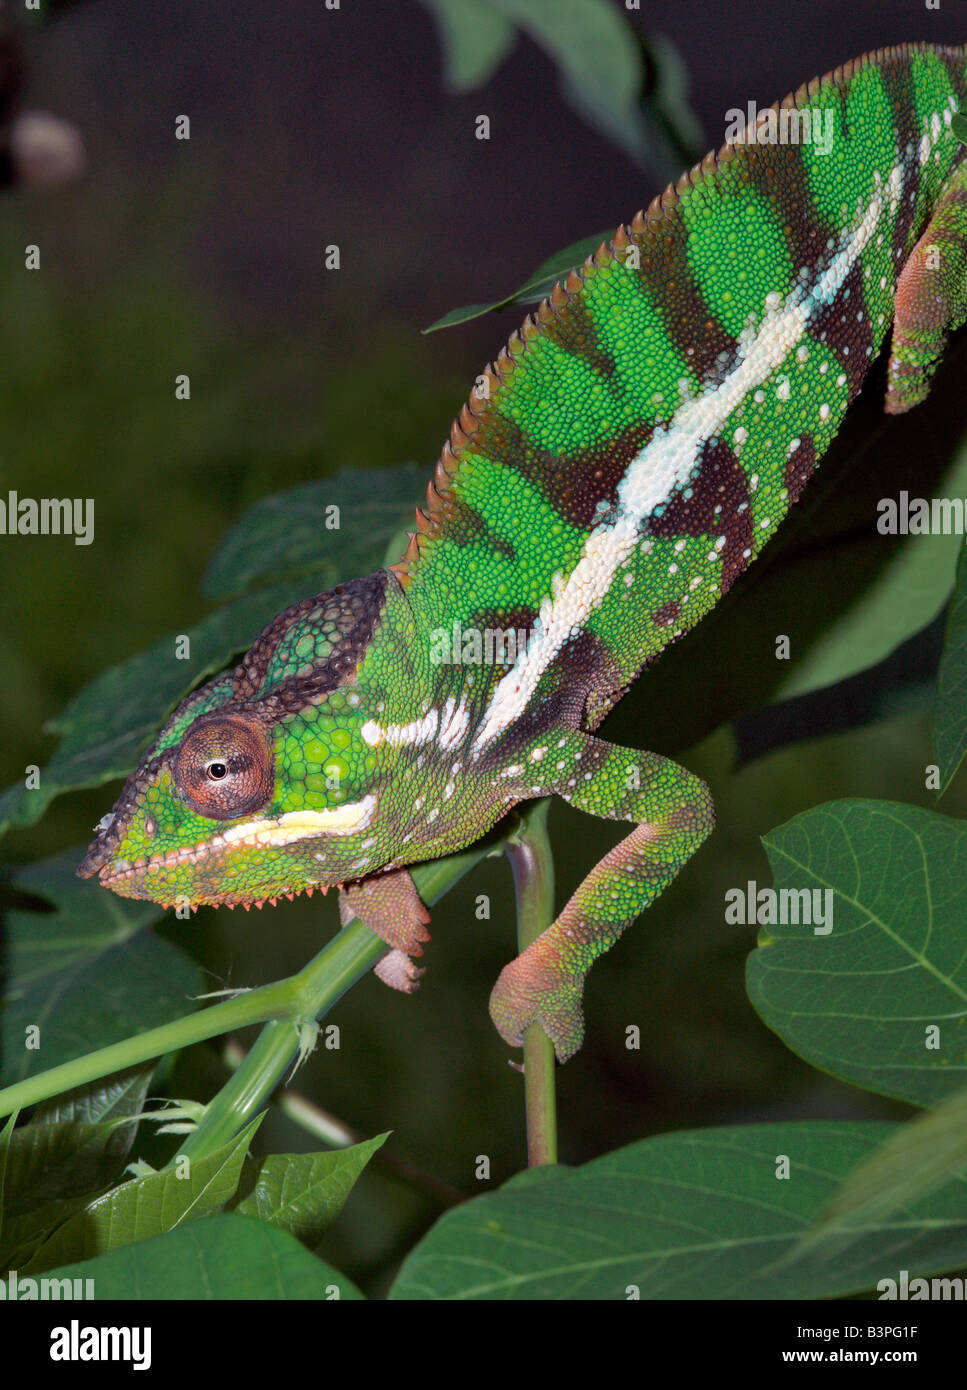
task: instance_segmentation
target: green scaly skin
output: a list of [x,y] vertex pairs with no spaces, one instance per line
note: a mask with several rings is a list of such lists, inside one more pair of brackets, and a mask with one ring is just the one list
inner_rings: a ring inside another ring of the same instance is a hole
[[[343,884],[342,912],[360,915],[392,948],[378,969],[394,987],[413,989],[428,918],[404,867],[472,843],[518,801],[554,793],[593,815],[632,822],[633,830],[591,871],[551,927],[500,975],[490,1006],[499,1031],[513,1045],[537,1019],[564,1060],[580,1046],[582,982],[592,962],[663,889],[711,830],[714,811],[705,785],[661,756],[609,746],[592,732],[643,667],[703,617],[763,548],[811,477],[893,324],[888,410],[904,410],[923,397],[947,332],[966,317],[967,162],[949,122],[967,99],[967,50],[910,45],[867,56],[799,89],[790,103],[833,122],[832,146],[742,143],[710,156],[557,287],[483,375],[445,446],[410,548],[401,564],[297,604],[263,632],[235,672],[216,679],[184,701],[126,785],[79,870],[124,895],[171,903],[244,905]],[[477,634],[514,629],[527,634],[512,662],[499,663]]]

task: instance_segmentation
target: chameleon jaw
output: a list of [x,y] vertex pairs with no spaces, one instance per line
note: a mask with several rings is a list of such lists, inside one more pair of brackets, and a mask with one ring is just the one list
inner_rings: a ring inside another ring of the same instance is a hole
[[259,849],[283,847],[305,839],[314,839],[324,835],[342,836],[364,830],[371,822],[377,804],[375,795],[368,795],[358,802],[323,810],[301,810],[285,813],[279,817],[258,819],[230,827],[209,840],[131,862],[121,860],[109,861],[100,868],[98,877],[103,886],[114,890],[154,870],[201,864],[215,854],[240,849]]

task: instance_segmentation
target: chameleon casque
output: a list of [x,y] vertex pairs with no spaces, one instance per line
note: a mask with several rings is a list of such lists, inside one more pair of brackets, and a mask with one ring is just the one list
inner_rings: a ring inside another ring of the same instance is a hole
[[[249,905],[340,884],[343,920],[356,914],[392,947],[376,970],[394,988],[415,989],[428,917],[405,866],[449,853],[475,840],[518,802],[552,793],[591,815],[634,823],[631,832],[591,870],[553,924],[501,973],[490,1002],[497,1029],[512,1046],[539,1020],[563,1061],[581,1046],[581,987],[591,964],[666,886],[711,830],[714,810],[705,784],[662,756],[607,744],[592,733],[639,672],[707,613],[760,552],[809,481],[892,326],[886,411],[900,413],[924,398],[948,331],[967,319],[967,152],[950,127],[967,98],[967,48],[913,44],[869,54],[805,85],[774,108],[832,114],[832,145],[735,142],[708,156],[558,285],[484,373],[446,442],[404,558],[396,565],[295,604],[266,627],[234,671],[213,679],[182,702],[125,786],[78,870],[121,895],[170,903]],[[457,622],[465,633],[526,629],[529,638],[512,662],[439,661],[439,637]]]

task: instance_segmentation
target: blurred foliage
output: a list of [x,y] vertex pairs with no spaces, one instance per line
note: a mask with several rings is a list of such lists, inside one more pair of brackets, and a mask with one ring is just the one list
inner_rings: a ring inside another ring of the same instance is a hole
[[[101,671],[203,617],[202,572],[228,526],[260,498],[343,471],[433,458],[471,376],[450,341],[425,340],[334,286],[325,325],[267,323],[245,331],[184,272],[179,235],[203,206],[203,172],[152,191],[152,210],[118,189],[111,230],[71,193],[49,212],[27,202],[7,206],[0,230],[0,340],[7,377],[0,398],[0,491],[95,498],[95,544],[10,537],[0,548],[5,731],[0,782],[22,782],[24,764],[46,761],[41,727]],[[655,1214],[647,1184],[666,1166],[681,1174],[723,1145],[723,1131],[641,1141],[658,1130],[754,1120],[849,1116],[832,1146],[838,1173],[871,1151],[879,1127],[863,1122],[906,1114],[903,1105],[855,1090],[806,1066],[755,1017],[742,987],[756,928],[723,922],[725,890],[770,873],[760,837],[817,803],[861,795],[931,807],[923,770],[932,757],[927,713],[895,701],[885,664],[873,669],[883,696],[872,723],[790,744],[737,769],[729,719],[769,720],[769,702],[847,671],[827,642],[839,614],[872,593],[904,546],[866,535],[873,500],[909,479],[912,458],[924,493],[948,466],[964,426],[962,396],[948,387],[956,361],[941,374],[933,400],[910,420],[882,422],[877,379],[853,412],[817,483],[766,556],[700,628],[646,674],[604,727],[605,736],[678,756],[715,788],[719,828],[679,880],[591,973],[586,996],[588,1043],[560,1076],[561,1153],[569,1164],[595,1159],[609,1184],[616,1165],[633,1161],[644,1210]],[[314,1052],[299,1075],[299,1090],[369,1136],[391,1129],[393,1153],[470,1196],[478,1194],[477,1156],[488,1155],[492,1187],[522,1164],[521,1083],[486,1015],[487,993],[515,943],[510,871],[501,860],[487,860],[436,909],[424,989],[407,999],[368,979],[337,1006],[342,1048]],[[621,80],[609,86],[605,64],[584,64],[593,0],[568,0],[569,24],[549,33],[537,0],[431,0],[447,32],[451,87],[465,91],[490,77],[519,26],[560,64],[570,101],[635,157],[675,173],[699,151],[686,111],[680,64],[660,42],[643,49],[612,5],[605,24]],[[253,984],[297,970],[337,925],[335,902],[302,899],[247,917],[202,911],[188,924],[169,918],[149,937],[143,919],[112,918],[110,930],[135,953],[155,950],[166,980],[157,1008],[194,989],[199,966],[215,988]],[[282,1295],[341,1278],[310,1259],[289,1231],[320,1229],[295,1212],[280,1231],[231,1217],[202,1218],[191,1233],[174,1231],[96,1260],[102,1292],[161,1277],[188,1296],[207,1286],[241,1297],[252,1261],[275,1260]],[[442,1208],[438,1189],[381,1166],[376,1155],[319,1251],[371,1294],[386,1293],[398,1264]],[[165,1176],[144,1171],[105,1200],[99,1189],[118,1164],[99,1102],[53,1170],[59,1215],[150,1237],[167,1197]],[[297,1203],[332,1175],[313,1154],[318,1142],[270,1107],[254,1141],[255,1156],[277,1155],[264,1196],[276,1213],[294,1181]],[[111,800],[107,789],[61,797],[42,823],[3,842],[8,864],[82,843]],[[616,838],[616,829],[555,802],[550,815],[560,903]],[[201,1045],[157,1067],[151,1093],[206,1100],[227,1078],[219,1050]],[[50,885],[25,875],[4,933],[8,966],[30,945],[58,940],[57,912],[35,912]],[[451,1230],[493,1208],[498,1221],[535,1179],[526,1176],[440,1224],[424,1252],[445,1292]],[[735,1143],[728,1132],[714,1171],[744,1260],[744,1214],[733,1177]],[[831,1196],[824,1184],[796,1200],[776,1239],[780,1250]],[[227,1201],[247,1176],[237,1142],[211,1166]],[[171,1156],[176,1140],[141,1125],[136,1157],[157,1167]],[[9,1126],[0,1139],[0,1170],[32,1159]],[[765,1155],[794,1140],[785,1124],[760,1135]],[[944,594],[931,591],[902,634],[931,618]],[[43,272],[23,272],[23,246],[41,241]],[[943,806],[950,815],[967,811],[967,789],[953,785]],[[94,930],[69,964],[83,964],[105,944]],[[773,659],[778,632],[793,640],[789,667]],[[888,652],[895,635],[866,647],[860,665]],[[864,623],[867,637],[893,613],[888,601]],[[544,1194],[553,1225],[556,1185],[572,1178],[555,1172]],[[177,374],[190,374],[191,402],[174,399]],[[53,1231],[41,1263],[67,1258]],[[91,887],[107,922],[113,899]],[[482,893],[492,905],[490,921],[474,911]],[[597,1155],[635,1140],[633,1154]],[[27,908],[40,925],[29,941]],[[852,627],[836,651],[854,648]]]
[[579,115],[602,135],[616,144],[661,186],[702,155],[701,126],[688,103],[687,69],[671,42],[659,36],[645,40],[624,9],[603,0],[509,0],[421,0],[437,19],[444,51],[446,85],[457,94],[485,85],[513,46],[519,29],[541,48],[557,67],[562,95]]

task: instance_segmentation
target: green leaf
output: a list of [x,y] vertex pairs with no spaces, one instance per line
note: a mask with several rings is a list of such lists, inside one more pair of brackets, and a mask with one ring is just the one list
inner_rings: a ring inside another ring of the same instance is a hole
[[548,55],[559,69],[563,94],[581,116],[635,159],[644,162],[649,152],[647,133],[638,105],[643,83],[642,54],[629,20],[607,0],[556,0],[552,7],[543,0],[490,0],[491,5],[526,32]]
[[951,130],[958,140],[967,145],[967,118],[963,113],[959,113],[953,116],[951,123]]
[[175,1300],[360,1300],[363,1296],[347,1278],[307,1252],[297,1241],[282,1231],[249,1218],[226,1214],[206,1217],[152,1238],[140,1241],[81,1263],[73,1263],[47,1271],[46,1278],[92,1280],[92,1299],[112,1301]]
[[0,1270],[23,1267],[41,1241],[115,1179],[123,1167],[123,1157],[110,1147],[114,1129],[109,1125],[60,1124],[31,1125],[16,1130],[8,1159],[0,1234]]
[[324,1232],[339,1215],[352,1188],[372,1155],[386,1140],[388,1132],[343,1150],[306,1154],[270,1155],[260,1161],[252,1190],[235,1208],[241,1215],[249,1215],[284,1229],[307,1245],[314,1246]]
[[521,287],[500,299],[490,303],[470,305],[449,312],[422,331],[428,333],[456,325],[517,304],[540,302],[549,295],[558,281],[566,278],[570,271],[580,264],[604,242],[609,242],[613,234],[613,229],[584,238],[554,254],[534,270]]
[[[878,663],[937,616],[949,597],[962,540],[957,534],[910,535],[897,549],[862,595],[836,614],[812,649],[790,666],[788,677],[777,687],[776,698],[786,698],[833,684]],[[937,496],[967,497],[967,441],[961,440],[959,452],[940,483]],[[881,467],[881,442],[872,438],[862,450],[867,464]],[[907,437],[905,431],[886,436],[885,430],[877,433],[899,441]],[[875,519],[869,519],[871,541],[876,541]]]
[[[178,1018],[193,1008],[192,999],[204,989],[202,972],[175,946],[142,929],[164,915],[156,904],[116,898],[94,882],[82,882],[74,875],[81,851],[75,850],[20,870],[14,878],[15,887],[50,900],[56,910],[46,914],[18,909],[7,912],[5,987],[0,1015],[0,1085],[4,1086],[98,1048]],[[27,1029],[39,1028],[39,1038]]]
[[[819,1121],[710,1129],[648,1138],[573,1170],[554,1169],[541,1182],[513,1180],[501,1190],[475,1198],[445,1214],[406,1259],[389,1295],[395,1299],[580,1300],[669,1299],[796,1299],[840,1296],[870,1288],[902,1268],[922,1274],[967,1263],[967,1184],[953,1183],[867,1229],[832,1261],[824,1243],[799,1252],[797,1242],[816,1213],[829,1202],[840,1181],[891,1132],[887,1125]],[[777,1177],[782,1158],[788,1158],[788,1178]]]
[[[310,484],[262,499],[229,532],[206,572],[205,593],[214,598],[231,596],[253,584],[280,581],[237,598],[183,633],[169,636],[97,676],[74,697],[47,730],[61,735],[61,742],[41,774],[38,788],[17,784],[0,793],[0,832],[36,823],[56,795],[126,776],[165,718],[189,690],[224,667],[234,655],[248,648],[261,629],[289,605],[355,574],[366,574],[380,567],[388,540],[411,515],[429,476],[426,469],[410,463],[397,468],[365,471],[347,470],[327,482]],[[339,509],[339,528],[330,529],[332,505]],[[177,656],[186,636],[191,660]]]
[[247,648],[261,629],[278,613],[313,590],[310,582],[291,580],[268,589],[260,590],[216,611],[187,632],[192,659],[178,659],[174,633],[97,676],[82,689],[46,728],[61,735],[61,743],[41,774],[39,787],[29,790],[20,782],[0,793],[0,832],[36,823],[54,798],[65,791],[97,786],[131,772],[139,754],[174,707],[192,687],[222,668],[233,655]]
[[811,1242],[833,1231],[853,1235],[872,1221],[880,1221],[956,1177],[962,1182],[967,1178],[967,1094],[966,1090],[957,1093],[935,1110],[918,1116],[895,1131],[885,1143],[849,1174],[829,1203],[818,1215],[806,1238]]
[[421,0],[437,21],[443,51],[446,88],[453,93],[462,93],[484,84],[493,74],[515,43],[517,35],[513,25],[498,12],[479,0]]
[[115,1128],[115,1133],[127,1136],[128,1148],[133,1140],[135,1126],[123,1122],[140,1117],[155,1064],[131,1068],[57,1096],[37,1108],[32,1119],[32,1124],[79,1123],[94,1124],[110,1122]]
[[413,523],[414,508],[421,500],[431,473],[422,465],[410,463],[390,468],[365,470],[348,469],[325,481],[310,483],[262,498],[250,508],[225,536],[207,569],[202,590],[210,598],[231,597],[254,584],[281,577],[312,574],[312,583],[306,582],[302,595],[330,587],[340,581],[380,569],[387,543],[402,526]]
[[30,1124],[17,1128],[9,1145],[0,1211],[0,1269],[22,1267],[41,1240],[119,1176],[132,1145],[151,1072],[151,1067],[131,1070],[68,1093],[38,1109]]
[[934,756],[940,771],[940,793],[947,788],[957,771],[967,750],[967,547],[961,544],[957,565],[954,591],[947,618],[944,646],[938,674],[933,723],[933,738]]
[[[810,925],[768,925],[747,967],[747,993],[762,1018],[795,1052],[814,1065],[863,1087],[921,1105],[934,1105],[967,1084],[967,825],[919,808],[890,802],[841,800],[808,811],[763,837],[777,888],[833,890],[833,932],[817,936]],[[939,1027],[939,1048],[929,1048],[928,1027]]]
[[125,1182],[87,1203],[46,1240],[22,1271],[26,1276],[41,1273],[58,1264],[90,1259],[134,1242],[144,1240],[217,1211],[229,1201],[236,1191],[248,1146],[263,1116],[259,1116],[229,1143],[192,1162],[186,1175],[174,1166]]

